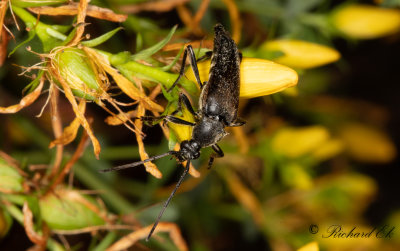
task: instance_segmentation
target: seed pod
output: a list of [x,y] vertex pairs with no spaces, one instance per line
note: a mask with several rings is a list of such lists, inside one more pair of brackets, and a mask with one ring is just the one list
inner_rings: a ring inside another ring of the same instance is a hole
[[17,170],[8,164],[4,159],[0,157],[0,192],[12,193],[21,192],[23,191],[23,177],[19,174]]
[[102,97],[103,91],[101,88],[102,84],[97,75],[84,51],[80,49],[76,48],[64,48],[56,51],[52,60],[52,67],[54,67],[60,75],[70,87],[72,91],[76,96],[89,100],[94,101]]
[[43,218],[51,229],[56,230],[70,230],[79,229],[91,226],[102,225],[105,223],[105,219],[97,205],[88,197],[82,195],[76,190],[59,189],[54,193],[50,193],[40,199],[39,203],[41,214]]

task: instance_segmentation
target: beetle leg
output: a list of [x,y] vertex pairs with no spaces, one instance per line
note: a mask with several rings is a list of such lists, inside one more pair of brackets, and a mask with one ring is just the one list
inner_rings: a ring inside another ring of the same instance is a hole
[[176,124],[192,126],[194,126],[197,124],[181,119],[180,118],[169,115],[166,115],[164,121],[166,121],[171,122]]
[[214,52],[211,51],[207,51],[203,56],[197,59],[197,62],[201,62],[199,61],[210,59],[212,57],[212,53]]
[[247,122],[246,121],[240,118],[237,118],[236,121],[226,126],[233,127],[238,127],[243,125]]
[[186,107],[191,114],[195,116],[197,115],[192,106],[189,99],[188,98],[185,94],[181,93],[180,94],[179,98],[178,109],[180,109],[181,111],[182,105],[182,104]]
[[215,144],[211,146],[215,153],[212,153],[209,159],[208,165],[208,169],[210,169],[212,165],[215,158],[219,158],[224,157],[224,153],[220,147],[216,144]]
[[180,79],[184,74],[185,67],[186,63],[187,54],[189,53],[189,56],[191,67],[195,76],[196,80],[200,87],[200,90],[203,86],[202,83],[200,80],[200,78],[195,55],[194,51],[191,45],[188,45],[185,50],[183,56],[182,61],[182,65],[178,77],[172,85],[167,91],[168,92],[170,92],[176,85]]
[[[155,121],[159,120],[163,120],[163,123],[165,123],[165,121],[171,122],[177,124],[184,125],[193,126],[196,124],[171,115],[165,115],[167,116],[157,116],[159,117],[151,116],[144,116],[139,118],[146,123],[148,125],[152,126]],[[140,119],[138,118],[133,118],[136,119]]]

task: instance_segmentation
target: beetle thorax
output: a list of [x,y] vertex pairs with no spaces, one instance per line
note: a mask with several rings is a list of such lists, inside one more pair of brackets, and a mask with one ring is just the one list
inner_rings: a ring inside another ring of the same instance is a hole
[[202,148],[210,146],[216,143],[222,139],[223,137],[227,135],[226,131],[224,129],[224,123],[217,118],[219,117],[213,117],[213,118],[205,116],[204,115],[194,127],[193,129],[192,138],[194,141],[198,142],[201,147]]

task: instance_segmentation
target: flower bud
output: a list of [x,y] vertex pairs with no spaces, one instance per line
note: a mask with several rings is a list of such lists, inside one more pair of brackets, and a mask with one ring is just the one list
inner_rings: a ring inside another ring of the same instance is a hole
[[90,100],[96,100],[101,94],[100,82],[92,67],[88,58],[84,51],[80,49],[76,48],[65,48],[56,50],[54,57],[52,61],[52,66],[56,68],[59,73],[61,78],[69,85],[74,95]]
[[397,9],[386,9],[367,5],[353,4],[341,7],[332,13],[332,23],[340,32],[349,37],[359,39],[372,39],[388,35],[399,31],[400,27],[400,11]]
[[19,174],[17,170],[8,164],[4,159],[0,157],[0,192],[11,192],[13,193],[18,192],[22,192],[23,190],[23,177]]
[[[297,85],[298,79],[298,75],[294,70],[286,66],[281,65],[268,60],[253,58],[243,58],[240,68],[240,98],[252,98],[260,96],[269,95],[283,90],[289,87]],[[209,70],[211,61],[206,61],[198,63],[200,78],[203,81],[208,81]],[[190,70],[186,72],[187,78],[195,82],[196,81],[192,71]]]
[[310,127],[298,128],[284,128],[278,131],[276,135],[273,138],[271,144],[274,151],[290,158],[296,158],[302,156],[306,154],[310,154],[318,148],[325,142],[330,138],[329,133],[327,129],[321,126],[308,126]]
[[77,190],[58,189],[54,193],[50,193],[40,199],[39,203],[41,215],[51,229],[56,230],[70,230],[79,229],[92,226],[103,225],[105,222],[101,215],[100,210],[93,200],[86,196],[81,195]]
[[271,41],[268,41],[261,46],[261,50],[272,51],[280,51],[284,53],[284,55],[275,59],[273,61],[290,67],[301,69],[306,69],[318,67],[322,65],[328,64],[337,61],[340,57],[340,53],[334,49],[329,47],[309,42],[298,40],[275,40]]

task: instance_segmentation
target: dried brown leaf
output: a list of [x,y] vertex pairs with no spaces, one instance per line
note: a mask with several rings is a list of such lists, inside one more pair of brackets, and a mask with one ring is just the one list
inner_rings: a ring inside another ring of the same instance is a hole
[[[142,228],[127,235],[116,242],[110,247],[105,251],[117,251],[126,249],[130,247],[134,244],[141,239],[145,239],[150,231],[153,225],[149,225],[149,226]],[[182,236],[179,228],[176,224],[167,222],[159,222],[158,227],[154,230],[154,234],[161,232],[168,232],[170,235],[171,240],[172,240],[179,250],[185,251],[189,249],[188,248],[186,243]]]
[[60,173],[55,179],[51,187],[52,188],[48,190],[49,192],[54,190],[57,186],[63,182],[64,178],[70,171],[74,164],[76,163],[83,153],[87,145],[86,143],[87,143],[88,136],[87,132],[84,132],[80,141],[80,142],[73,155],[65,165],[64,167]]
[[123,92],[134,100],[138,100],[142,102],[146,109],[159,112],[163,112],[164,108],[151,100],[151,99],[138,89],[133,83],[123,76],[115,69],[111,66],[107,59],[99,54],[93,49],[86,47],[84,47],[85,52],[100,66],[109,74],[112,76],[118,86]]
[[[70,125],[65,128],[64,129],[61,136],[50,143],[49,148],[51,148],[55,146],[56,145],[64,145],[68,144],[73,141],[76,137],[80,125],[80,121],[77,116],[70,124]],[[86,102],[82,99],[79,104],[78,109],[81,114],[85,113]]]
[[[51,85],[50,88],[49,94],[50,98],[51,116],[51,120],[53,131],[55,138],[57,138],[61,137],[62,133],[62,123],[61,118],[58,107],[59,94],[59,90],[55,85]],[[56,154],[53,166],[51,172],[48,176],[52,177],[58,173],[60,165],[61,165],[63,153],[63,145],[58,145],[56,149]]]
[[248,152],[250,146],[249,145],[249,141],[245,134],[243,130],[243,127],[232,127],[231,129],[233,132],[235,138],[239,147],[240,151],[240,153],[244,154]]
[[[155,164],[151,162],[147,162],[143,164],[145,167],[147,172],[148,172],[152,175],[157,178],[162,178],[162,173],[160,172]],[[138,143],[139,150],[139,154],[141,158],[142,161],[149,158],[149,157],[145,150],[144,144],[142,138],[140,134],[136,134],[136,138]],[[141,117],[145,115],[145,111],[144,106],[140,102],[137,108],[137,117]],[[143,125],[142,121],[138,119],[138,120],[135,121],[135,126],[141,131]]]
[[[71,2],[70,4],[57,7],[46,6],[38,7],[32,7],[27,9],[36,14],[43,15],[59,16],[60,15],[69,15],[73,16],[78,14],[78,3]],[[119,14],[114,13],[111,9],[103,8],[97,6],[89,5],[87,9],[86,15],[95,18],[109,21],[114,22],[123,22],[127,20],[127,15]]]
[[15,113],[19,111],[23,108],[28,106],[34,102],[39,96],[43,87],[44,81],[45,80],[41,79],[39,86],[32,92],[27,95],[20,100],[19,104],[14,105],[7,107],[0,107],[0,113]]
[[80,42],[81,39],[84,33],[85,26],[83,25],[81,25],[85,23],[86,14],[89,1],[90,0],[80,0],[79,3],[78,7],[77,20],[77,26],[76,33],[74,39],[68,44],[73,45],[75,45]]
[[162,51],[178,51],[184,47],[186,47],[189,45],[190,45],[194,48],[207,48],[212,49],[213,47],[213,41],[211,40],[200,40],[198,41],[193,41],[189,43],[177,43],[169,44],[165,45],[162,49]]
[[112,125],[114,126],[123,124],[128,121],[128,117],[129,118],[137,117],[137,111],[135,110],[131,110],[133,111],[129,111],[123,114],[118,114],[115,116],[110,116],[105,119],[105,122],[110,125]]
[[233,29],[232,34],[232,38],[237,44],[240,40],[241,36],[241,32],[242,24],[239,11],[237,6],[234,0],[222,0],[223,2],[226,6],[228,10]]
[[63,89],[66,97],[69,101],[77,118],[88,134],[91,139],[94,148],[94,152],[97,159],[99,158],[99,154],[101,150],[100,144],[99,143],[96,137],[95,137],[91,128],[83,113],[81,113],[78,105],[72,92],[72,91],[69,86],[56,70],[54,68],[50,68],[49,70],[53,76],[57,79],[62,86]]
[[2,66],[7,56],[7,49],[9,38],[9,36],[6,30],[4,29],[3,28],[0,32],[1,32],[0,39],[0,67]]
[[132,5],[129,5],[121,6],[120,9],[122,12],[132,14],[138,13],[142,11],[164,12],[166,12],[170,11],[176,7],[177,5],[181,5],[187,2],[189,2],[189,0],[163,0],[161,1],[150,1]]
[[24,227],[28,237],[32,242],[36,244],[42,248],[41,250],[45,250],[46,245],[49,233],[47,227],[46,228],[44,224],[43,230],[43,234],[41,235],[34,231],[33,215],[32,212],[29,207],[27,201],[25,201],[23,207],[24,223]]
[[236,198],[252,215],[255,222],[258,226],[262,226],[265,221],[265,215],[264,217],[262,206],[260,202],[251,190],[246,187],[239,178],[233,171],[226,169],[224,173],[224,178],[228,185],[231,192]]

